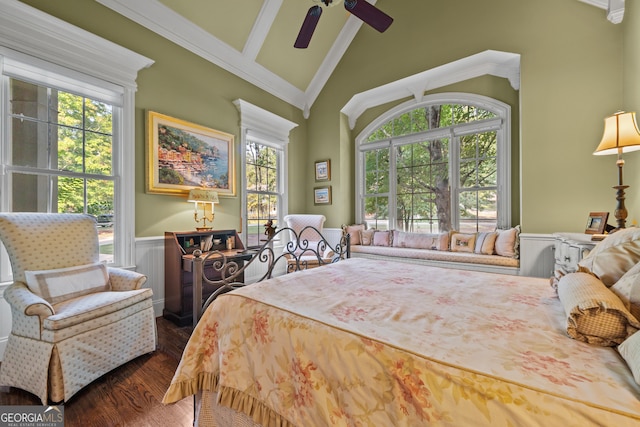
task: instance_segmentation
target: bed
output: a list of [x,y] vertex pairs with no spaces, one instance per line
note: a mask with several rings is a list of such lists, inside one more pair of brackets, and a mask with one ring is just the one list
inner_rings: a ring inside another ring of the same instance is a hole
[[[196,426],[232,426],[297,427],[320,426],[560,426],[637,426],[640,422],[640,389],[628,364],[614,346],[602,346],[568,337],[568,311],[547,279],[532,278],[354,258],[316,268],[279,276],[220,295],[204,312],[190,339],[163,402],[170,403],[197,394]],[[580,286],[595,276],[582,272],[576,276]],[[632,336],[639,324],[625,325],[626,335]]]

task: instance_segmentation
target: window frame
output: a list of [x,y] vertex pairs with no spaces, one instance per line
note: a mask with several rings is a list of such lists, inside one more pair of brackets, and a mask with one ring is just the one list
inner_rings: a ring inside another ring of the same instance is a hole
[[[289,133],[299,125],[241,99],[237,99],[233,102],[240,113],[240,154],[242,186],[240,192],[242,199],[241,207],[242,217],[242,231],[240,237],[246,247],[248,241],[247,182],[246,176],[247,170],[247,162],[246,153],[247,141],[261,144],[275,149],[277,158],[277,170],[278,190],[276,195],[278,199],[278,216],[276,225],[282,227],[284,223],[284,218],[288,213],[288,155]],[[271,192],[263,192],[272,196]]]
[[[9,68],[16,78],[34,81],[49,86],[54,85],[67,91],[69,84],[76,88],[75,92],[81,89],[81,95],[119,105],[114,114],[112,159],[114,184],[116,188],[114,196],[114,212],[118,219],[117,234],[114,238],[114,266],[132,269],[135,265],[135,184],[135,119],[135,105],[136,79],[139,71],[152,65],[154,61],[116,44],[20,2],[11,2],[4,5],[0,20],[0,75]],[[0,86],[0,125],[1,163],[5,164],[7,144],[11,141],[6,121],[8,116],[8,84],[3,82]],[[0,200],[0,210],[7,211],[9,200],[6,190],[6,173],[0,173],[0,186],[2,193]],[[0,259],[0,281],[11,281],[8,259],[4,250]],[[43,83],[38,76],[44,74],[58,80]],[[21,35],[18,39],[15,34]]]
[[[395,228],[396,220],[396,200],[397,196],[396,179],[395,147],[423,140],[429,140],[437,138],[449,138],[451,146],[457,146],[460,136],[487,131],[495,130],[498,145],[497,162],[497,190],[499,195],[497,210],[497,228],[507,228],[511,225],[511,109],[509,105],[495,99],[480,95],[467,93],[442,93],[424,96],[420,102],[410,100],[386,111],[375,119],[358,134],[355,140],[356,162],[355,168],[356,186],[356,222],[364,222],[365,182],[365,152],[386,147],[390,150],[388,208],[389,212],[388,223],[390,228]],[[418,108],[440,104],[453,104],[472,105],[495,113],[497,117],[476,122],[464,123],[414,134],[400,136],[373,142],[366,142],[367,138],[381,126],[394,118]],[[459,159],[454,152],[450,152],[450,177],[449,181],[452,186],[451,203],[451,215],[452,227],[458,228],[460,219],[459,214],[456,208],[460,190],[455,184],[458,180],[452,175],[459,170]]]

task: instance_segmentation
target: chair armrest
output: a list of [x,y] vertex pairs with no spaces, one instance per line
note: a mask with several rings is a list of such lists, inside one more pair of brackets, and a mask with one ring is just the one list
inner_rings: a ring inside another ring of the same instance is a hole
[[56,313],[52,305],[41,297],[35,294],[22,282],[15,282],[5,289],[4,293],[4,297],[14,312],[22,313],[28,316],[39,316],[42,320]]
[[141,288],[147,280],[147,276],[143,274],[133,271],[120,268],[108,267],[108,272],[112,290],[117,291],[136,290]]

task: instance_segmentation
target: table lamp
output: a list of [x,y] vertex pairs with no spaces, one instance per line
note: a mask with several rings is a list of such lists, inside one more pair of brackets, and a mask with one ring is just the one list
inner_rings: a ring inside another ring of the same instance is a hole
[[623,184],[623,170],[624,160],[621,158],[623,153],[640,150],[640,132],[636,123],[635,112],[625,112],[621,111],[605,118],[605,124],[604,133],[601,141],[593,154],[596,155],[604,155],[617,154],[618,158],[616,163],[618,167],[618,185],[613,187],[616,191],[616,197],[617,203],[614,215],[617,221],[617,228],[621,229],[625,227],[626,219],[628,214],[625,205],[625,189],[629,187]]
[[[212,225],[214,218],[214,204],[219,203],[218,194],[216,191],[205,188],[195,188],[190,190],[187,202],[194,202],[194,219],[196,223],[202,222],[202,227],[197,227],[196,231],[204,231],[211,230],[213,226],[207,226],[205,222],[209,221]],[[201,205],[202,209],[202,217],[199,219],[198,210],[198,205]],[[207,207],[209,207],[209,214],[207,211]]]

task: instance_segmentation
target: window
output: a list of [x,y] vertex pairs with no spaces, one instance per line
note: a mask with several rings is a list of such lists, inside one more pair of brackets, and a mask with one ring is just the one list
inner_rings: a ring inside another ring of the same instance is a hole
[[[95,215],[99,226],[102,258],[113,265],[123,267],[135,267],[135,94],[138,71],[153,64],[152,60],[19,2],[9,2],[3,6],[0,30],[0,211],[81,212]],[[5,252],[0,252],[0,281],[11,280],[8,259]]]
[[287,213],[287,179],[286,175],[287,153],[286,147],[289,141],[289,132],[298,125],[240,99],[239,99],[233,102],[241,113],[241,141],[243,190],[243,204],[242,208],[243,228],[242,237],[246,247],[262,246],[266,238],[264,226],[268,220],[272,220],[274,226],[281,226],[284,217]]
[[465,94],[442,94],[428,97],[420,105],[412,101],[395,108],[377,119],[358,138],[358,219],[377,229],[391,228],[406,231],[430,233],[458,230],[462,232],[486,231],[510,225],[509,109],[507,105],[488,98]]
[[273,220],[274,225],[281,222],[282,215],[280,215],[282,203],[282,181],[279,177],[280,164],[282,164],[283,150],[265,145],[247,138],[245,153],[245,163],[246,195],[245,202],[247,214],[246,235],[246,242],[248,246],[258,246],[262,244],[261,239],[265,239],[264,226],[267,221]]
[[8,87],[8,132],[10,136],[5,144],[6,154],[4,161],[7,202],[6,210],[17,212],[40,212],[85,213],[93,215],[99,222],[100,250],[103,261],[113,262],[113,237],[117,224],[114,218],[114,178],[112,162],[114,115],[117,121],[119,114],[115,114],[113,105],[53,87],[5,76],[5,83]]

